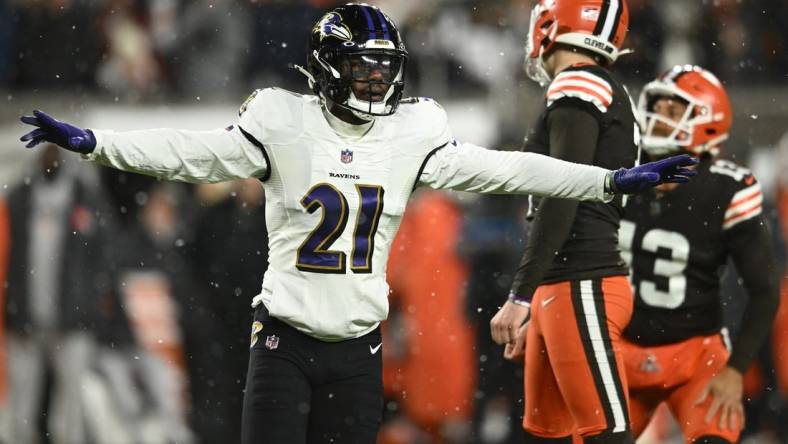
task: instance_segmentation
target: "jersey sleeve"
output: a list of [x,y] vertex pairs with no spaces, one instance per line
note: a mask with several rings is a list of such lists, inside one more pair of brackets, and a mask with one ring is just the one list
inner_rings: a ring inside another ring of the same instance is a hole
[[267,88],[254,91],[240,107],[237,124],[227,128],[208,131],[193,131],[169,129],[161,129],[121,132],[94,130],[97,140],[96,150],[85,157],[100,164],[126,171],[150,175],[164,179],[196,183],[212,183],[252,177],[266,181],[274,167],[265,146],[286,143],[301,135],[303,125],[301,96],[279,88]]
[[236,125],[228,128],[205,131],[194,131],[170,129],[158,129],[118,132],[99,130],[92,130],[96,136],[97,144],[95,150],[84,157],[99,164],[125,171],[153,176],[161,179],[197,183],[212,183],[245,178],[264,178],[270,169],[267,158],[262,150],[247,139]]
[[546,106],[548,110],[567,105],[578,106],[592,111],[596,115],[601,115],[607,112],[613,101],[613,89],[610,83],[601,76],[589,71],[584,70],[568,69],[558,74],[549,86],[546,95]]
[[722,160],[716,162],[711,168],[721,179],[721,186],[727,185],[733,187],[729,194],[722,222],[723,237],[727,253],[731,257],[749,297],[743,316],[739,334],[727,363],[744,374],[769,333],[779,302],[779,270],[766,218],[763,209],[763,197],[760,185],[750,171],[731,162]]
[[742,187],[732,195],[724,214],[722,227],[724,232],[730,233],[736,228],[759,217],[762,213],[763,197],[760,184],[755,179],[753,175],[747,175],[742,181]]
[[450,189],[483,193],[502,194],[533,194],[539,196],[556,197],[583,200],[608,201],[613,197],[604,191],[604,182],[609,171],[598,167],[568,162],[533,153],[491,150],[468,143],[451,142],[431,152],[425,161],[419,174],[419,183],[436,189]]
[[758,216],[753,216],[737,225],[726,234],[726,250],[732,259],[742,283],[748,294],[747,304],[743,314],[738,336],[727,364],[743,373],[747,370],[770,331],[773,320],[778,308],[780,297],[780,272],[774,246],[766,218],[759,212]]

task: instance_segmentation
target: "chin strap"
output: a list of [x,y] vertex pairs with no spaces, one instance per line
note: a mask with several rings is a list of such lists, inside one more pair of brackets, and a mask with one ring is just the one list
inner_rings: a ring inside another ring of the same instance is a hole
[[312,74],[306,69],[300,65],[294,64],[289,64],[289,67],[298,71],[306,77],[308,81],[309,89],[313,89],[315,82],[315,80]]

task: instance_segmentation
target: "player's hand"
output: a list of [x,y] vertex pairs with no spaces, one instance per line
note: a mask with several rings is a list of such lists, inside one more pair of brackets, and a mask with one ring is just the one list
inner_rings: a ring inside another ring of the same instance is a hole
[[90,153],[95,149],[96,141],[94,134],[89,130],[82,129],[67,123],[61,122],[41,111],[35,110],[32,116],[22,116],[20,119],[23,123],[37,127],[20,138],[21,142],[28,142],[25,147],[32,148],[43,142],[51,142],[71,151],[86,154]]
[[490,322],[492,338],[497,344],[501,345],[514,342],[516,338],[516,334],[527,318],[530,311],[529,307],[517,304],[511,301],[507,301],[495,315]]
[[727,429],[736,430],[736,416],[739,416],[741,423],[741,428],[744,428],[744,412],[742,403],[743,385],[743,377],[739,371],[731,367],[725,367],[721,372],[714,376],[694,404],[697,405],[701,404],[709,397],[711,397],[711,404],[705,418],[706,423],[710,423],[718,412],[720,413],[719,425],[720,429]]
[[687,154],[683,154],[647,163],[631,168],[622,168],[613,173],[612,187],[614,192],[618,193],[629,194],[641,192],[658,185],[665,183],[687,183],[690,178],[698,173],[688,167],[697,164],[698,160]]
[[513,342],[506,343],[503,355],[505,359],[515,362],[522,363],[525,352],[527,329],[530,322],[525,322],[518,330],[515,335],[515,341]]

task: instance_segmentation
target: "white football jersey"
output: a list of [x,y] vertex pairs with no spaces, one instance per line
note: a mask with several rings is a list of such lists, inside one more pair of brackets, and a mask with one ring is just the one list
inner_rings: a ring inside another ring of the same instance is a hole
[[389,289],[386,280],[387,255],[412,192],[418,185],[491,193],[520,193],[595,200],[609,200],[604,191],[605,170],[585,165],[573,164],[529,153],[494,151],[468,144],[457,144],[452,138],[444,110],[435,102],[428,99],[404,100],[394,115],[377,118],[364,136],[351,138],[340,135],[328,122],[319,98],[274,88],[259,90],[242,105],[238,124],[229,129],[199,132],[161,129],[118,133],[96,130],[97,148],[88,158],[120,169],[191,182],[212,182],[247,177],[260,177],[266,189],[266,218],[269,237],[269,266],[264,276],[261,293],[254,298],[253,305],[264,303],[271,315],[320,340],[336,341],[365,335],[387,317]]
[[385,277],[388,253],[420,170],[430,151],[452,141],[445,114],[433,101],[404,102],[393,116],[377,119],[364,136],[350,144],[327,123],[318,97],[298,95],[278,89],[266,89],[258,92],[241,115],[239,126],[263,146],[271,165],[270,176],[266,182],[266,218],[269,235],[269,267],[265,274],[262,292],[254,301],[264,303],[272,315],[309,334],[324,340],[338,340],[365,334],[387,316],[389,291]]

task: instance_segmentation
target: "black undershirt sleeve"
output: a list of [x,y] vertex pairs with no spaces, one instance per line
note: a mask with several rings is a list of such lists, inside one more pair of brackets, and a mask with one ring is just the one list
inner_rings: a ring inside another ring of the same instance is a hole
[[746,226],[734,227],[730,230],[737,230],[727,236],[727,247],[749,298],[743,316],[740,332],[733,346],[732,353],[727,364],[744,374],[753,360],[769,333],[779,304],[779,285],[780,273],[766,219],[761,215],[758,220],[745,222]]
[[[519,299],[530,301],[534,292],[545,274],[552,265],[554,259],[569,235],[574,221],[579,202],[572,200],[546,198],[541,200],[535,219],[531,222],[528,240],[519,266],[515,275],[511,291]],[[550,156],[556,158],[577,163],[592,164],[596,153],[599,131],[599,122],[593,114],[578,107],[563,106],[551,110],[547,117],[547,124],[550,140]]]

